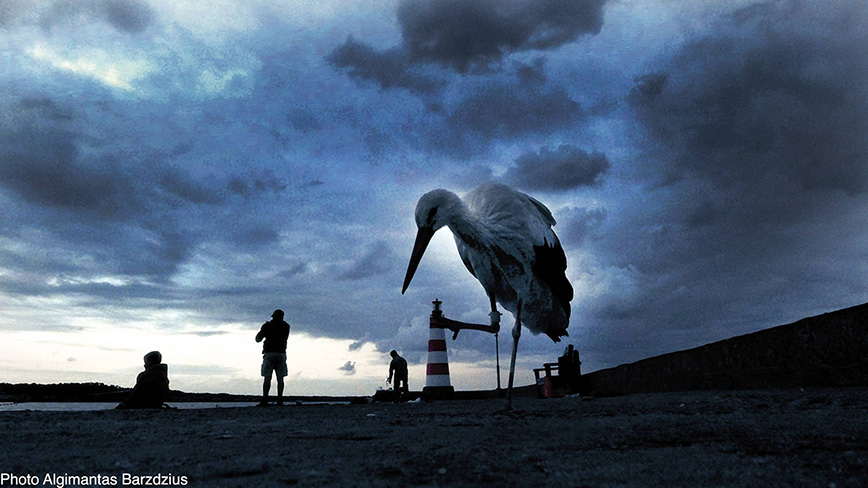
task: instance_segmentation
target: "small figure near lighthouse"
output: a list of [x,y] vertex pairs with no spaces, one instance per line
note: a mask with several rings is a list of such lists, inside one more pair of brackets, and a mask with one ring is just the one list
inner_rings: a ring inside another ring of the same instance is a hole
[[390,355],[392,358],[389,369],[389,376],[387,379],[387,383],[391,382],[394,375],[394,389],[396,393],[396,402],[409,397],[408,376],[408,365],[406,360],[398,354],[396,350],[391,350]]

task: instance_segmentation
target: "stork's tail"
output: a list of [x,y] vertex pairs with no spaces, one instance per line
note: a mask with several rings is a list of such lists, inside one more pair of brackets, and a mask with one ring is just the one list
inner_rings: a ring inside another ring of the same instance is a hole
[[562,336],[563,337],[568,337],[569,335],[567,330],[561,330],[557,331],[547,331],[546,334],[547,335],[554,341],[552,342],[560,342]]

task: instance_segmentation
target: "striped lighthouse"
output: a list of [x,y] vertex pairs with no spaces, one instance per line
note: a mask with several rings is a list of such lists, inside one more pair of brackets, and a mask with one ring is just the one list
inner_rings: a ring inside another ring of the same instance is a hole
[[428,358],[426,384],[423,390],[423,396],[428,399],[440,399],[451,398],[454,393],[454,389],[451,385],[450,381],[448,359],[444,326],[441,321],[443,312],[439,309],[442,302],[436,298],[433,302],[434,308],[431,314],[429,326]]

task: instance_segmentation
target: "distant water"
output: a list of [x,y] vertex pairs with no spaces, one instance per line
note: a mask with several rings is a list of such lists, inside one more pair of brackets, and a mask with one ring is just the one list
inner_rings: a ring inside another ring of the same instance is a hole
[[[68,412],[113,410],[119,404],[115,402],[38,402],[6,403],[0,402],[0,412],[9,411],[49,411]],[[258,402],[173,402],[168,404],[174,408],[187,410],[188,409],[235,408],[256,406]],[[289,401],[285,405],[294,406],[331,405],[351,405],[350,401]]]
[[[116,402],[109,403],[103,402],[26,402],[22,403],[0,403],[0,412],[7,411],[54,411],[63,412],[94,411],[113,410],[119,404]],[[254,402],[180,402],[168,404],[171,406],[180,409],[198,409],[221,408],[252,407],[257,404]]]

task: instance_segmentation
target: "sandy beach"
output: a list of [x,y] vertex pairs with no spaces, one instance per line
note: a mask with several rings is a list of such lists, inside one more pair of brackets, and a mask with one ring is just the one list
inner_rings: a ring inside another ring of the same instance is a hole
[[0,412],[0,470],[7,486],[38,480],[37,486],[76,486],[73,482],[123,486],[147,486],[147,480],[166,486],[419,486],[517,486],[630,487],[812,487],[835,488],[868,486],[868,388],[664,393],[593,399],[568,398],[553,400],[518,398],[515,412],[501,414],[502,400],[467,400],[394,404],[289,406],[146,411],[52,412]]

